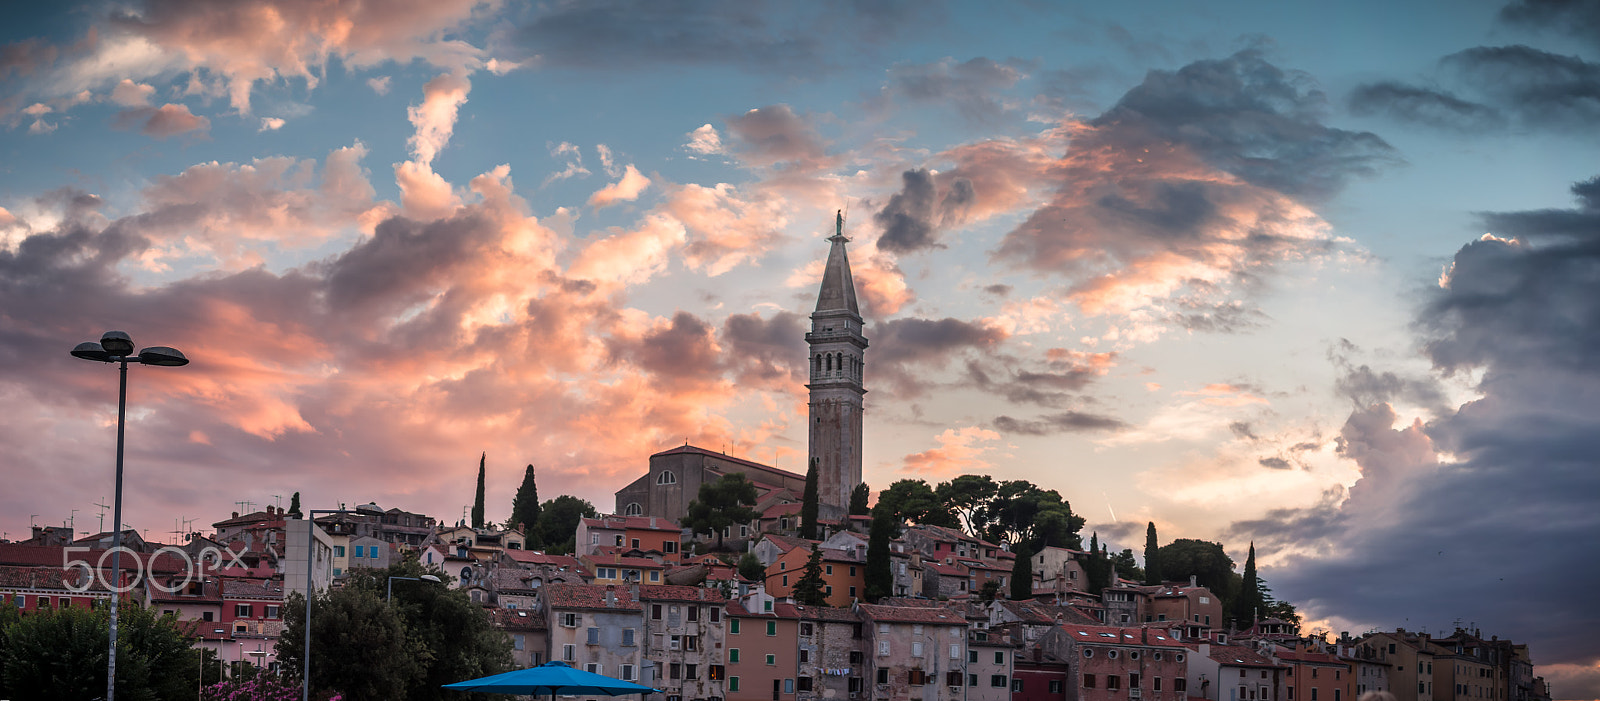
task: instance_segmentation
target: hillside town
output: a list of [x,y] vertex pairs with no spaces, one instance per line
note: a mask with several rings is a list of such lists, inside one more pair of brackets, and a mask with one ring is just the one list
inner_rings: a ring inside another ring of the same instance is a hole
[[[1241,576],[1218,544],[1179,540],[1160,547],[1152,522],[1142,567],[1129,550],[1113,554],[1093,534],[1085,548],[1079,519],[1056,491],[969,474],[936,486],[905,479],[873,494],[862,480],[865,339],[840,220],[833,236],[809,334],[810,450],[806,475],[686,444],[650,455],[646,472],[617,490],[608,514],[568,494],[540,503],[531,464],[505,523],[487,521],[482,455],[472,518],[451,522],[372,502],[351,507],[330,497],[230,512],[204,532],[177,530],[173,543],[154,542],[133,528],[82,535],[72,527],[33,526],[30,538],[0,544],[0,602],[27,616],[95,606],[121,590],[125,601],[176,621],[188,639],[235,675],[261,670],[298,674],[281,662],[291,602],[309,592],[336,592],[357,576],[381,583],[386,603],[417,588],[443,587],[464,597],[508,643],[516,668],[555,662],[656,688],[662,701],[865,699],[939,701],[1351,701],[1370,691],[1387,691],[1402,701],[1542,701],[1551,697],[1527,646],[1465,624],[1447,630],[1302,631],[1292,606],[1271,600],[1256,572],[1253,545]],[[1179,546],[1215,554],[1210,566],[1178,562]],[[117,541],[125,551],[115,578],[107,559]]]

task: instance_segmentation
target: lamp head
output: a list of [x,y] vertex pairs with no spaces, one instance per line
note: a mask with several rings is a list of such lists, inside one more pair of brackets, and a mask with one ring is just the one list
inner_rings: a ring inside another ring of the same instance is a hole
[[104,362],[110,362],[112,356],[99,343],[91,342],[85,342],[79,344],[70,352],[72,356],[82,359]]
[[437,576],[429,574],[424,574],[420,576],[420,580],[424,580],[437,583],[442,582]]
[[138,356],[139,362],[146,365],[165,366],[170,366],[174,367],[186,365],[189,361],[182,352],[170,347],[155,346],[143,349]]
[[110,356],[131,356],[135,346],[127,333],[119,331],[107,331],[103,336],[99,344]]

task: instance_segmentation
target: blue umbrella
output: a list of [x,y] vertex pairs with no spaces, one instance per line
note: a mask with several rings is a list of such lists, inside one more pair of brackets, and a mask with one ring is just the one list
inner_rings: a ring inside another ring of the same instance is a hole
[[547,694],[553,695],[615,695],[655,693],[653,688],[573,668],[559,660],[539,666],[472,680],[445,685],[443,688],[466,691],[527,695]]

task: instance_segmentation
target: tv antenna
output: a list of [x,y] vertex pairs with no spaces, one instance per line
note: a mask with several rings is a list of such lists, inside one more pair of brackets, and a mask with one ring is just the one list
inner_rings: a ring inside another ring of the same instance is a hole
[[281,505],[282,495],[273,494],[272,496],[275,500],[275,506],[281,510],[282,504]]
[[100,511],[97,532],[104,533],[104,523],[105,513],[111,506],[104,503],[104,497],[102,497],[101,501],[91,505],[98,507]]

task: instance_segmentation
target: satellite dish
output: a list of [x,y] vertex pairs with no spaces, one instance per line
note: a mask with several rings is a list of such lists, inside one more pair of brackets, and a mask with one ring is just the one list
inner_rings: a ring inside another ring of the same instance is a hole
[[464,566],[461,571],[461,579],[464,581],[470,581],[472,578],[472,568],[469,566]]

